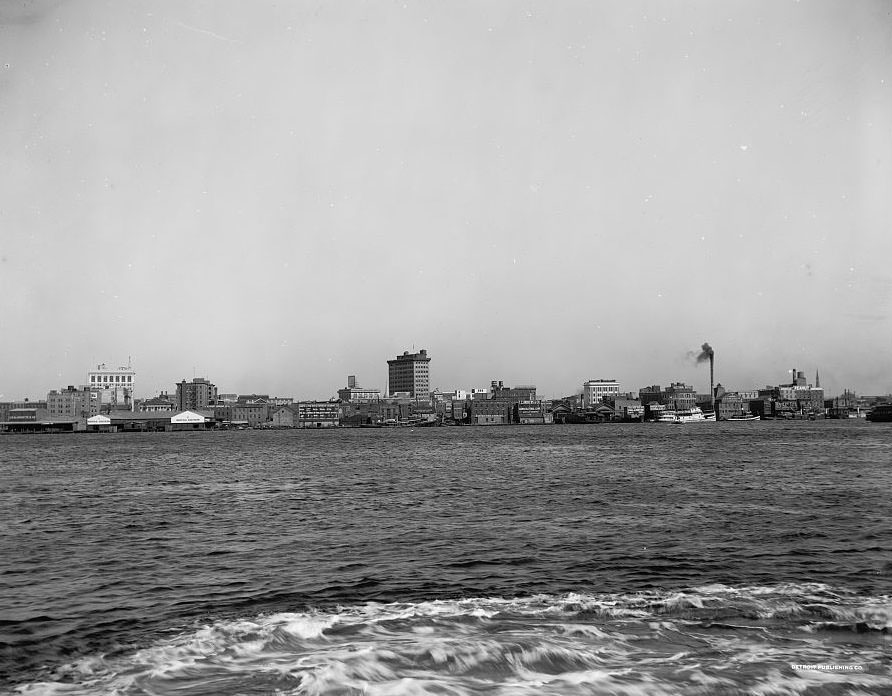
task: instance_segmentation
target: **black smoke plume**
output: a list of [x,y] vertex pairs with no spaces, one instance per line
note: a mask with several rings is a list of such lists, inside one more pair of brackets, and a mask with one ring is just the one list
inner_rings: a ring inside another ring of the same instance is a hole
[[696,355],[696,360],[697,364],[708,361],[714,357],[714,350],[708,343],[704,343],[701,347],[701,352]]

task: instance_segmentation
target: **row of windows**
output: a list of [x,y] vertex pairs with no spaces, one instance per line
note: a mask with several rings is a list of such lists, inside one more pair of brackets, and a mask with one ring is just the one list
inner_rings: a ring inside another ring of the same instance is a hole
[[128,375],[116,375],[112,376],[108,375],[91,375],[91,383],[132,383],[132,376]]

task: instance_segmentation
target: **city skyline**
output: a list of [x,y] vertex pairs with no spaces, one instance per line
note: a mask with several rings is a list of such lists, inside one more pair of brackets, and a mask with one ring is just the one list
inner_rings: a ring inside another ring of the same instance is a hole
[[[131,364],[119,367],[102,363],[95,366],[105,372],[112,373],[122,371],[133,376],[134,388],[128,390],[133,399],[140,401],[156,397],[164,393],[173,396],[180,382],[209,382],[219,393],[240,394],[267,394],[273,397],[290,397],[314,400],[327,400],[337,398],[337,392],[353,381],[355,388],[378,389],[382,398],[389,394],[388,379],[384,379],[384,387],[364,380],[357,375],[344,375],[343,384],[336,385],[326,394],[289,393],[274,386],[267,388],[231,388],[231,385],[221,384],[212,376],[199,374],[173,381],[169,385],[154,389],[142,386],[145,380],[136,367]],[[667,386],[676,383],[686,384],[693,387],[697,393],[710,394],[708,368],[706,368],[706,385],[704,389],[697,381],[672,377],[648,380],[634,384],[603,375],[581,378],[575,388],[558,393],[533,380],[505,380],[498,374],[474,384],[431,385],[431,391],[439,390],[444,393],[477,389],[488,389],[491,382],[496,381],[515,386],[534,385],[542,399],[557,399],[584,392],[585,384],[588,380],[616,382],[620,385],[620,393],[636,393],[641,389],[655,385]],[[759,383],[744,385],[725,382],[716,377],[714,386],[720,386],[729,391],[747,391],[791,383],[796,381],[795,372],[804,377],[809,386],[821,387],[827,397],[857,391],[846,387],[836,391],[828,388],[818,369],[810,374],[797,366],[786,370],[782,378],[775,380],[766,379]],[[78,389],[101,386],[89,384],[89,377],[84,382],[70,381],[35,394],[21,394],[13,398],[0,394],[0,401],[40,400],[47,393],[73,387]],[[874,389],[857,393],[867,396],[883,396],[892,393]],[[687,357],[697,366],[705,363],[691,350]],[[427,360],[434,362],[426,349],[422,349]],[[89,375],[97,371],[90,370]]]
[[275,391],[326,399],[355,374],[362,386],[386,387],[386,358],[423,347],[431,350],[431,388],[536,383],[547,397],[574,393],[585,379],[614,378],[631,389],[670,379],[708,390],[708,370],[688,357],[706,340],[716,348],[716,382],[741,389],[782,382],[794,366],[813,378],[816,368],[827,392],[892,393],[892,278],[887,267],[892,250],[892,45],[888,4],[877,1],[560,3],[487,2],[323,5],[225,2],[127,5],[39,1],[0,7],[0,154],[0,367],[0,399],[33,398],[80,381],[91,364],[134,362],[140,396],[150,397],[186,378],[206,376],[227,391]]

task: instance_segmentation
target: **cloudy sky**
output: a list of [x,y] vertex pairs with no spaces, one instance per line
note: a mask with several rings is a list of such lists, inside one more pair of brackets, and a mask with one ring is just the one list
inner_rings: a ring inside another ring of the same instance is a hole
[[892,393],[892,4],[882,0],[606,1],[136,2],[0,2],[0,398],[43,397],[49,389],[82,383],[90,365],[134,363],[140,396],[150,396],[184,378],[207,376],[222,390],[327,399],[354,373],[362,386],[385,388],[387,359],[412,348],[429,350],[433,386],[446,390],[487,385],[491,379],[536,384],[544,396],[573,393],[586,378],[617,378],[626,389],[683,380],[706,392],[709,372],[689,357],[705,340],[715,348],[717,380],[734,389],[787,381],[794,366],[832,392]]

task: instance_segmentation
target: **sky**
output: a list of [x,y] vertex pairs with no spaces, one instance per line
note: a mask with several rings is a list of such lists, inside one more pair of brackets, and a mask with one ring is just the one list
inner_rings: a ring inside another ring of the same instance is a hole
[[328,399],[354,375],[361,386],[386,389],[387,358],[427,348],[433,388],[450,389],[534,383],[543,397],[573,394],[586,379],[618,379],[623,390],[681,381],[708,392],[708,368],[691,358],[705,341],[715,350],[716,382],[740,390],[788,381],[794,367],[829,392],[892,393],[892,4],[884,0],[608,1],[457,0],[445,2],[19,1],[0,1],[0,400],[43,398],[48,390],[83,383],[91,366],[132,364],[137,373],[136,397],[150,397],[184,379],[207,376],[221,391]]

